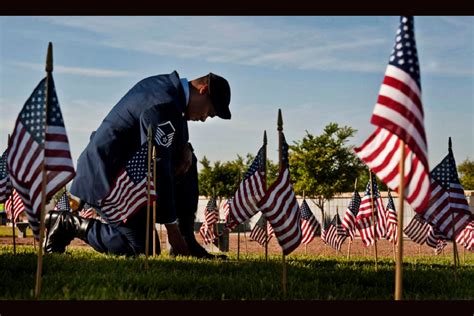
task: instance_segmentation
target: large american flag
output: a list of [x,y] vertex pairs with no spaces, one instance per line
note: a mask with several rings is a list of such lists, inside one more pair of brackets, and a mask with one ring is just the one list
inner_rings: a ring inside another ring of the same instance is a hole
[[[16,190],[13,190],[13,194],[10,197],[5,203],[5,207],[7,214],[11,218],[13,222],[17,222],[19,216],[25,209],[24,204],[21,198]],[[12,208],[12,204],[13,202],[13,206]]]
[[65,191],[61,196],[56,204],[54,208],[54,210],[59,211],[71,211],[71,209],[69,201],[69,197],[67,193],[67,191]]
[[387,223],[387,231],[386,238],[390,241],[395,244],[397,243],[398,220],[394,202],[390,192],[389,190],[388,195],[388,201],[386,209]]
[[[29,224],[36,239],[39,239],[39,230],[41,206],[41,192],[42,180],[41,167],[43,163],[47,178],[46,193],[46,200],[50,199],[59,190],[75,176],[67,135],[57,97],[53,78],[51,74],[48,87],[46,77],[40,82],[24,105],[17,119],[9,145],[8,160],[8,167],[13,185],[23,200]],[[47,113],[45,113],[46,95],[48,99]]]
[[[112,187],[110,192],[105,198],[100,201],[100,209],[105,218],[111,223],[121,222],[126,220],[140,209],[147,204],[147,199],[148,179],[147,175],[148,169],[148,143],[144,142],[139,149],[127,162],[124,169],[120,171]],[[155,184],[152,167],[150,165],[150,203],[156,199]]]
[[85,203],[82,210],[79,212],[79,216],[85,218],[95,218],[96,216],[96,212],[94,208],[90,205],[87,203]]
[[340,249],[343,243],[347,237],[345,229],[342,226],[340,218],[338,213],[336,213],[336,214],[325,231],[324,237],[323,241],[330,246],[338,251],[340,251]]
[[[365,194],[361,201],[360,207],[356,219],[356,226],[363,242],[366,246],[370,246],[375,242],[374,233],[374,225],[372,219],[372,202],[370,185],[371,181],[369,180],[367,184]],[[375,177],[372,178],[373,203],[374,213],[376,224],[376,228],[375,233],[378,240],[386,235],[386,225],[384,208]]]
[[306,201],[304,199],[300,207],[301,217],[302,242],[304,244],[309,244],[314,238],[321,230],[321,226],[313,214]]
[[464,229],[456,238],[456,242],[464,246],[467,250],[472,251],[474,251],[474,220],[467,225]]
[[282,162],[278,177],[275,181],[269,188],[265,195],[257,204],[258,207],[270,223],[274,230],[275,235],[285,255],[289,254],[298,247],[301,242],[302,238],[300,214],[298,205],[294,191],[290,181],[288,154],[288,144],[282,134]]
[[399,164],[401,158],[399,148],[401,139],[405,144],[405,198],[416,212],[421,213],[427,209],[430,192],[428,151],[424,125],[424,114],[421,99],[420,73],[414,31],[414,17],[401,17],[399,29],[397,31],[396,40],[373,113],[371,123],[379,127],[359,148],[355,148],[355,152],[388,187],[397,192],[400,183]]
[[12,191],[12,187],[10,179],[7,168],[7,150],[5,150],[5,151],[0,158],[0,203],[2,203],[6,202],[9,197],[10,196]]
[[[431,180],[431,195],[427,211],[423,214],[423,218],[451,240],[454,240],[457,235],[466,227],[473,218],[468,205],[463,188],[459,180],[455,162],[451,146],[449,146],[449,154],[430,172]],[[453,237],[453,224],[455,232]]]
[[226,227],[232,230],[238,225],[246,221],[258,212],[257,202],[262,198],[265,192],[265,170],[264,147],[262,146],[248,170],[233,197],[230,209],[230,213],[228,219],[226,222]]
[[356,218],[360,208],[361,200],[359,193],[356,191],[354,191],[351,200],[343,218],[342,223],[342,225],[345,229],[351,240],[353,240],[355,236],[356,230]]
[[[265,246],[265,244],[269,242],[272,239],[274,232],[272,227],[262,214],[261,216],[250,232],[250,238],[253,240],[257,241],[260,245]],[[267,227],[267,231],[265,235],[265,226]]]
[[428,224],[419,214],[415,214],[415,215],[410,222],[403,230],[406,235],[414,242],[419,244],[423,244],[426,240],[427,236],[431,229],[431,225]]
[[204,213],[205,219],[201,226],[199,231],[202,238],[205,244],[211,244],[216,237],[215,229],[215,225],[219,219],[219,214],[217,206],[216,200],[213,196],[208,202],[205,209]]

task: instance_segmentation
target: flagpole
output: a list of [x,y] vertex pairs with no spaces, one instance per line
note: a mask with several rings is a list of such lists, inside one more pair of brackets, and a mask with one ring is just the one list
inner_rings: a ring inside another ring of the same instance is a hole
[[[452,228],[452,236],[453,246],[454,266],[454,278],[456,281],[457,277],[457,264],[456,260],[457,254],[457,248],[455,238],[455,227],[454,212],[451,212],[453,225]],[[448,149],[449,153],[452,153],[452,144],[451,137],[449,137],[448,140]],[[450,196],[448,196],[448,200],[450,200]],[[456,168],[456,166],[452,166],[455,168]],[[458,263],[459,265],[459,261],[458,259]]]
[[[238,229],[237,234],[238,232],[237,249],[237,259],[239,262],[240,254],[240,235],[243,225],[243,223],[239,223],[237,227]],[[242,171],[239,167],[238,181],[238,185],[240,185],[242,175]],[[231,209],[229,209],[229,220],[230,218],[230,213]],[[229,221],[230,223],[230,220]]]
[[151,164],[152,148],[152,135],[151,137],[152,132],[151,123],[147,129],[147,141],[148,145],[147,156],[147,206],[146,229],[145,252],[145,270],[148,270],[149,266],[148,264],[149,248],[150,223],[150,212],[151,208],[150,201],[151,198],[150,193],[151,189],[150,185],[151,179],[151,172],[150,168]]
[[[15,230],[14,211],[14,206],[13,191],[14,189],[12,185],[11,200],[11,214],[12,226],[12,230],[13,246],[14,254],[16,254],[16,239]],[[9,146],[10,142],[11,136],[12,135],[8,134],[8,140],[7,151]]]
[[373,176],[371,171],[369,170],[370,183],[371,201],[372,219],[373,223],[374,245],[375,267],[375,271],[379,270],[378,269],[377,264],[377,239],[376,224],[377,224],[374,207],[374,203],[373,196],[374,192],[373,187]]
[[[264,181],[263,187],[265,193],[267,189],[267,160],[267,137],[266,130],[264,130],[263,143],[263,156],[264,172],[263,183]],[[263,225],[264,223],[265,239],[265,260],[267,263],[268,259],[268,244],[269,240],[268,231],[268,223],[265,217],[262,212],[262,216],[264,216],[264,220]]]
[[[278,134],[278,139],[279,145],[278,143],[279,153],[279,166],[280,172],[281,172],[283,164],[283,160],[282,162],[283,156],[282,148],[283,142],[283,123],[281,109],[279,109],[278,112],[277,128]],[[282,252],[282,286],[283,298],[286,298],[287,290],[287,272],[284,252]]]
[[[397,236],[395,236],[397,235],[393,236],[393,241],[392,245],[393,255],[394,261],[396,261],[396,250]],[[388,195],[390,192],[390,188],[388,188]],[[388,224],[387,226],[387,231],[388,229]]]
[[[45,226],[45,216],[46,194],[47,176],[45,168],[45,159],[43,156],[43,160],[41,164],[41,172],[42,176],[41,195],[40,222],[40,237],[38,250],[37,269],[36,278],[35,295],[36,299],[39,299],[41,292],[42,271],[43,255],[43,242]],[[47,127],[47,117],[49,102],[49,94],[50,86],[51,74],[53,70],[53,65],[52,44],[53,43],[49,42],[48,46],[45,71],[47,72],[46,79],[46,87],[45,106],[44,110],[45,116],[45,126],[43,134],[43,138],[46,142],[45,136]],[[45,147],[44,142],[40,145],[44,156],[45,153]]]
[[[305,255],[307,255],[307,252],[308,244],[305,244]],[[305,199],[305,190],[303,190],[303,202]]]
[[[153,202],[153,206],[152,227],[153,234],[152,239],[153,243],[152,256],[155,257],[156,255],[156,239],[157,235],[156,226],[156,198]],[[156,148],[153,144],[152,154],[153,168],[153,181],[155,181],[156,177]],[[161,250],[161,246],[160,244],[160,248]]]
[[395,287],[394,300],[402,300],[402,291],[403,283],[402,285],[403,273],[403,226],[404,204],[405,185],[404,181],[405,171],[405,145],[404,141],[400,138],[400,152],[399,175],[400,179],[398,196],[399,194],[399,211],[398,216],[397,231],[398,251],[396,255],[395,280]]
[[[348,246],[348,253],[347,258],[349,261],[350,257],[350,253],[352,244],[353,243],[353,239],[351,237],[351,239]],[[354,193],[357,189],[357,186],[358,178],[356,177],[354,184]],[[354,234],[354,239],[355,237],[355,232]]]

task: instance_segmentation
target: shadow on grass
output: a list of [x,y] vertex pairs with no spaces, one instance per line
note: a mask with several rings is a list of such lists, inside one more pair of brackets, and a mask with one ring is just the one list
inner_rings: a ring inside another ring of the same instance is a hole
[[[57,300],[158,300],[273,300],[277,299],[304,300],[387,300],[393,299],[394,283],[394,264],[392,260],[385,259],[378,262],[377,272],[372,258],[355,258],[351,259],[302,256],[288,256],[287,261],[287,297],[282,296],[281,281],[282,269],[281,256],[270,256],[268,261],[258,255],[246,256],[237,262],[235,254],[230,254],[230,260],[207,260],[188,258],[172,258],[165,255],[148,259],[149,269],[145,270],[145,257],[130,258],[99,254],[91,250],[73,249],[70,253],[45,255],[43,266],[42,299]],[[426,259],[406,262],[404,266],[404,297],[410,299],[473,299],[474,287],[474,271],[472,263],[459,268],[455,280],[452,265],[446,262]],[[0,263],[2,274],[0,285],[1,299],[32,299],[35,280],[37,257],[32,247],[18,247],[16,256],[12,252],[12,247],[4,246],[0,248]]]

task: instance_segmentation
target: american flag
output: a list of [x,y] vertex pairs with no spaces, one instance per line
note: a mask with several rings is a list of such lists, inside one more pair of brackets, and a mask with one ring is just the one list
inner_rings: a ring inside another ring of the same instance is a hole
[[[372,245],[375,241],[374,236],[374,225],[372,221],[372,207],[371,190],[370,185],[371,181],[369,180],[367,184],[365,194],[361,201],[360,207],[356,219],[356,226],[359,231],[362,240],[366,246]],[[376,221],[376,235],[378,239],[384,237],[386,233],[386,223],[383,202],[379,193],[377,183],[375,177],[373,177],[372,183],[372,189],[374,194],[373,199],[374,214]]]
[[243,223],[254,215],[258,210],[257,203],[263,196],[265,192],[265,178],[264,169],[265,171],[264,147],[262,147],[255,158],[248,170],[234,195],[230,209],[229,219],[226,223],[226,227],[232,230],[239,224]]
[[395,244],[397,243],[397,233],[398,229],[397,226],[398,224],[397,215],[394,202],[390,192],[389,190],[388,195],[388,201],[386,209],[387,221],[387,233],[386,238],[390,241]]
[[221,207],[224,211],[224,219],[225,223],[229,222],[230,210],[230,206],[232,202],[232,198],[230,199],[226,199]]
[[401,139],[405,144],[405,195],[408,202],[416,212],[422,213],[427,209],[430,192],[428,151],[424,125],[424,116],[421,98],[420,73],[414,33],[414,17],[401,17],[396,40],[373,113],[371,123],[379,127],[359,148],[355,148],[355,152],[388,187],[397,192],[400,181],[399,164],[401,158],[399,147]]
[[[148,184],[147,179],[148,165],[148,143],[144,142],[141,147],[127,162],[124,169],[123,168],[112,186],[110,193],[105,198],[100,201],[100,209],[103,215],[107,218],[108,222],[113,223],[121,222],[126,220],[141,208],[147,204],[147,194]],[[156,200],[155,184],[154,183],[152,166],[150,166],[150,202]]]
[[[47,78],[43,79],[34,90],[20,112],[9,144],[8,161],[8,167],[13,185],[23,200],[29,224],[36,239],[39,239],[39,229],[41,209],[41,191],[42,179],[41,168],[43,162],[47,180],[46,191],[46,200],[50,199],[59,190],[75,177],[75,173],[71,157],[67,135],[57,97],[52,74],[47,85]],[[48,97],[48,104],[47,113],[45,113],[46,97]]]
[[[261,245],[263,246],[271,240],[273,236],[273,229],[268,221],[267,222],[265,218],[262,214],[260,218],[254,226],[250,233],[250,237],[251,239],[256,241]],[[267,236],[268,240],[266,240],[265,231],[265,223],[267,227]]]
[[[440,231],[444,235],[453,240],[469,223],[473,219],[464,192],[463,188],[459,180],[456,165],[451,147],[451,140],[449,140],[449,154],[430,172],[431,180],[431,194],[428,209],[423,215],[424,219]],[[454,215],[454,221],[455,231],[453,237],[453,213]]]
[[[7,201],[6,200],[5,207],[6,211],[10,218],[13,218],[12,222],[17,222],[19,216],[25,209],[24,204],[21,198],[16,190],[13,190],[13,193]],[[13,210],[12,207],[12,198],[13,200]]]
[[278,178],[275,181],[269,188],[265,195],[257,204],[258,207],[270,223],[274,230],[275,235],[285,255],[289,254],[298,247],[301,242],[302,238],[300,214],[298,204],[290,180],[288,157],[288,145],[285,140],[284,135],[282,135],[282,162]]
[[415,215],[407,226],[403,230],[406,235],[414,242],[419,244],[423,244],[426,240],[427,236],[431,229],[431,227],[419,214],[415,214]]
[[0,203],[2,203],[6,202],[10,195],[11,195],[12,187],[10,179],[7,168],[7,149],[2,155],[0,158]]
[[325,231],[324,237],[323,241],[330,246],[338,251],[340,251],[341,246],[347,237],[346,233],[345,235],[345,230],[342,226],[340,218],[338,213],[336,213],[336,214]]
[[430,227],[430,230],[427,236],[426,240],[426,244],[430,247],[434,248],[434,250],[437,255],[441,253],[444,248],[447,244],[446,239],[446,237],[442,235],[439,231],[432,227]]
[[79,216],[85,218],[95,218],[96,216],[96,212],[94,208],[87,203],[85,203],[82,210],[79,212]]
[[304,199],[300,207],[301,217],[302,242],[304,244],[309,244],[320,231],[322,227],[313,214],[306,201]]
[[359,193],[356,191],[354,191],[351,200],[347,209],[345,213],[344,217],[342,221],[342,225],[345,229],[351,240],[353,240],[355,236],[356,230],[356,218],[360,208],[361,200]]
[[199,231],[202,238],[205,244],[210,244],[216,237],[214,224],[218,223],[219,217],[216,200],[213,196],[208,202],[205,209],[204,213],[205,219],[201,226]]
[[66,190],[59,199],[54,208],[54,210],[59,211],[71,211],[71,209],[68,195]]
[[467,250],[474,251],[474,220],[472,221],[471,221],[457,237],[456,242],[463,245]]

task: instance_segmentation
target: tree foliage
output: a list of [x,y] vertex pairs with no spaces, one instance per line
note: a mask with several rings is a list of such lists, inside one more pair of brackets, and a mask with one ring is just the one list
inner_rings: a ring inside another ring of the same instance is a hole
[[316,204],[320,209],[324,217],[324,203],[338,193],[350,191],[354,190],[354,180],[359,177],[366,168],[353,151],[353,146],[347,145],[349,138],[354,136],[356,130],[347,126],[341,127],[336,123],[329,123],[324,129],[323,135],[315,136],[306,131],[306,134],[301,141],[295,141],[293,146],[290,146],[291,151],[290,156],[290,167],[296,193],[302,195],[303,193],[311,199],[316,199]]
[[[201,195],[210,196],[223,197],[228,198],[233,196],[237,189],[243,177],[253,161],[255,156],[249,153],[247,154],[245,159],[238,154],[236,159],[232,161],[228,161],[223,163],[219,161],[215,161],[212,165],[205,155],[200,162],[203,167],[199,173],[199,187]],[[267,183],[271,183],[277,176],[278,165],[267,159]]]
[[468,158],[460,164],[459,163],[458,168],[460,179],[460,181],[465,191],[466,190],[474,190],[474,161]]

